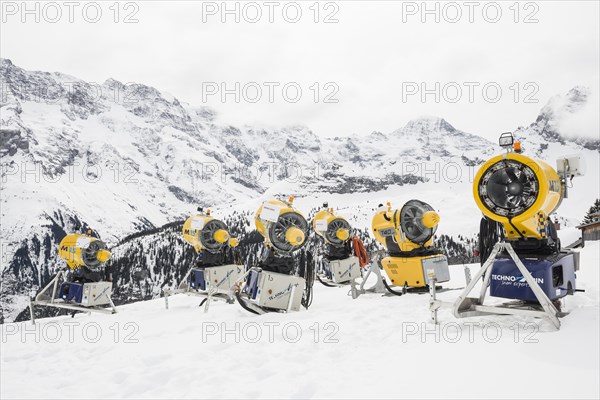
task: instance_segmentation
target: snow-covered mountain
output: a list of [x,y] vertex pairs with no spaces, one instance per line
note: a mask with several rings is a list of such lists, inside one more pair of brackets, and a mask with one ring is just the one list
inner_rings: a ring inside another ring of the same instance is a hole
[[[423,117],[410,121],[403,127],[391,133],[374,132],[366,136],[321,138],[306,127],[294,126],[281,128],[219,125],[215,121],[216,112],[208,108],[191,106],[164,92],[142,84],[126,84],[110,79],[101,84],[90,83],[64,74],[25,70],[2,58],[0,66],[1,97],[0,102],[1,157],[2,277],[0,320],[11,320],[23,309],[30,290],[39,288],[62,264],[56,257],[56,245],[66,232],[91,228],[111,245],[116,245],[124,236],[183,219],[199,205],[218,207],[222,215],[229,215],[233,210],[250,211],[267,196],[296,194],[300,206],[311,209],[325,199],[333,199],[353,217],[356,227],[367,227],[375,203],[384,200],[400,201],[415,197],[423,198],[457,219],[471,219],[473,224],[447,224],[443,233],[471,235],[476,231],[478,212],[470,200],[470,180],[477,165],[497,151],[496,145],[479,136],[460,131],[440,117]],[[588,99],[586,89],[575,88],[565,96],[556,98],[543,108],[535,123],[516,131],[538,157],[550,159],[563,154],[584,153],[591,171],[590,182],[580,198],[572,198],[573,210],[564,217],[575,222],[598,194],[597,181],[599,140],[586,140],[564,136],[560,132],[560,120],[577,114]]]
[[[585,87],[575,87],[563,95],[557,95],[551,98],[541,110],[535,122],[525,127],[520,127],[515,131],[515,135],[529,151],[544,159],[551,147],[558,151],[564,150],[563,146],[570,148],[579,146],[587,150],[600,151],[600,133],[596,132],[597,137],[593,139],[589,136],[573,135],[573,131],[576,125],[580,125],[581,114],[589,112],[589,108],[594,106],[589,100],[592,94],[590,89]],[[595,110],[596,115],[597,119],[597,110]],[[576,127],[581,130],[580,126]]]

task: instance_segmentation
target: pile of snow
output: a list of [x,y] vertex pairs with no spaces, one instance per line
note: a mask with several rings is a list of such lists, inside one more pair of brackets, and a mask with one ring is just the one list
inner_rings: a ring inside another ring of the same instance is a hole
[[[117,315],[82,315],[39,320],[35,327],[28,323],[2,324],[1,381],[1,398],[283,398],[392,398],[405,397],[482,398],[599,398],[599,282],[600,242],[589,242],[581,252],[581,264],[577,284],[584,292],[566,298],[564,309],[571,313],[562,319],[562,328],[557,332],[548,321],[520,317],[494,316],[456,320],[448,307],[441,310],[439,327],[431,323],[428,308],[429,296],[412,294],[400,297],[369,294],[354,300],[347,295],[347,288],[326,288],[316,283],[314,303],[308,310],[287,314],[251,315],[236,304],[213,303],[206,314],[198,307],[199,299],[182,295],[171,297],[168,311],[161,299],[121,306]],[[452,280],[444,286],[457,289],[464,287],[463,266],[451,266]],[[440,293],[438,298],[452,303],[461,291],[452,290]],[[35,381],[23,380],[24,376],[35,377]],[[473,274],[479,266],[470,264]]]

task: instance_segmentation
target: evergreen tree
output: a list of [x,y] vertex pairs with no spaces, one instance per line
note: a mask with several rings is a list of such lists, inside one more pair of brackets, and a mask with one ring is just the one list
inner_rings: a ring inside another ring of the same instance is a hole
[[600,199],[596,199],[593,205],[590,207],[583,220],[583,224],[587,224],[593,222],[594,222],[593,214],[596,213],[600,212]]

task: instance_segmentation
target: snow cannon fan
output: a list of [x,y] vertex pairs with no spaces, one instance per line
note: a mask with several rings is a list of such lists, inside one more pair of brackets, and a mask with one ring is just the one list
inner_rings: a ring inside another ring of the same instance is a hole
[[410,200],[400,209],[392,210],[390,203],[386,207],[382,206],[373,218],[372,225],[375,238],[386,247],[390,254],[399,254],[403,255],[410,252],[418,252],[433,245],[433,238],[440,220],[439,214],[428,204],[418,200]]
[[319,236],[329,245],[336,247],[341,247],[345,245],[350,237],[350,232],[351,228],[347,220],[340,216],[335,215],[333,208],[329,209],[327,203],[324,203],[323,208],[315,216],[312,223],[313,231]]
[[[264,244],[265,250],[256,266],[252,267],[244,276],[245,281],[240,279],[236,295],[239,303],[246,310],[256,314],[274,311],[298,311],[301,305],[308,309],[312,298],[312,282],[314,270],[311,262],[307,261],[310,253],[298,255],[298,250],[305,246],[308,234],[308,223],[302,214],[293,207],[293,196],[288,201],[274,200],[266,201],[260,206],[255,215],[255,223],[257,231],[264,237]],[[301,260],[305,260],[305,268],[300,267]]]
[[168,308],[168,297],[174,294],[182,293],[193,296],[198,296],[203,298],[201,305],[205,305],[204,311],[207,313],[211,300],[222,300],[230,303],[234,302],[233,288],[236,282],[243,274],[243,266],[237,261],[238,257],[237,248],[239,242],[237,238],[232,238],[225,223],[211,216],[210,208],[205,213],[203,208],[199,207],[198,214],[189,217],[183,225],[182,233],[185,241],[193,246],[198,256],[198,260],[188,271],[176,289],[167,288],[163,290],[166,308]]
[[[374,216],[372,222],[372,228],[375,238],[387,249],[387,256],[380,261],[393,285],[403,287],[403,292],[428,290],[430,279],[440,283],[450,281],[447,259],[444,254],[433,246],[433,238],[440,220],[440,216],[430,205],[419,200],[410,200],[400,209],[392,209],[390,202],[385,206],[381,206]],[[383,282],[391,293],[398,294],[390,288],[388,284]]]
[[[473,197],[483,216],[480,227],[479,253],[483,266],[479,273],[490,288],[490,296],[519,300],[535,304],[540,313],[532,315],[549,318],[557,328],[561,325],[557,318],[561,298],[575,291],[575,272],[578,268],[578,255],[570,251],[562,251],[556,229],[550,217],[567,195],[567,181],[583,174],[583,162],[578,156],[559,158],[557,171],[544,161],[523,155],[520,142],[515,142],[511,132],[500,135],[500,144],[506,151],[486,161],[476,173],[473,185]],[[455,305],[455,315],[464,316],[466,312],[478,312],[477,307],[483,307],[484,294],[475,301],[466,297],[470,290],[468,286]],[[497,313],[511,314],[505,308]],[[518,312],[517,307],[511,307],[512,314]]]
[[[65,261],[68,267],[62,270],[51,280],[49,284],[40,291],[35,298],[30,300],[30,314],[32,323],[35,323],[34,305],[41,305],[72,310],[73,314],[77,311],[89,312],[94,311],[108,313],[115,313],[116,309],[111,299],[112,284],[105,270],[105,264],[112,256],[104,241],[91,236],[91,230],[88,230],[87,235],[79,234],[68,234],[59,242],[58,251],[59,257]],[[110,308],[101,308],[108,304]]]
[[204,212],[202,208],[198,208],[198,214],[190,217],[184,223],[182,232],[185,241],[192,245],[198,254],[206,252],[213,254],[218,254],[227,246],[232,247],[236,247],[239,243],[236,238],[231,238],[226,225],[222,221],[212,217],[210,209]]
[[256,230],[264,237],[266,246],[278,253],[284,254],[288,254],[299,249],[306,244],[306,239],[308,232],[308,223],[302,214],[293,207],[293,196],[288,201],[272,200],[263,203],[256,212],[255,219]]
[[[58,254],[67,264],[72,271],[77,271],[82,274],[88,272],[85,279],[93,279],[97,281],[101,279],[98,273],[103,269],[105,264],[110,259],[111,254],[104,242],[96,238],[80,234],[69,234],[63,238],[58,247]],[[89,272],[94,273],[93,276]]]
[[[317,278],[324,286],[337,286],[351,283],[354,289],[354,280],[361,276],[361,267],[367,264],[368,258],[365,263],[366,253],[361,240],[356,236],[350,236],[351,227],[347,220],[340,216],[335,214],[333,208],[329,208],[327,203],[324,203],[322,209],[317,212],[312,222],[313,229],[317,236],[321,237],[324,249],[321,249],[321,262],[317,262]],[[353,290],[354,298],[356,295]]]
[[[544,161],[522,155],[519,141],[513,144],[512,135],[508,133],[501,136],[501,146],[515,149],[489,159],[477,172],[474,180],[473,193],[477,205],[487,219],[502,225],[502,236],[512,243],[516,250],[529,251],[533,253],[546,252],[554,253],[561,248],[554,226],[549,217],[559,206],[567,194],[566,180],[582,174],[582,164],[579,157],[564,158],[558,161],[560,174]],[[485,254],[489,254],[489,249],[480,249]],[[485,237],[489,232],[482,232]]]

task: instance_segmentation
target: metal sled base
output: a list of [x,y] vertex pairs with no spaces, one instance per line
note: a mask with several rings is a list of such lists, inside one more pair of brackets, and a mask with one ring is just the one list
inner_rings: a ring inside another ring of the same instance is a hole
[[165,299],[165,305],[166,309],[169,309],[168,297],[173,295],[182,293],[191,296],[199,297],[204,299],[200,304],[200,306],[204,305],[204,313],[208,312],[211,301],[223,301],[229,304],[233,304],[236,301],[232,290],[225,291],[216,289],[213,287],[209,287],[208,291],[200,291],[193,288],[187,283],[192,270],[192,268],[190,268],[177,289],[163,289],[163,295]]
[[[262,307],[250,302],[250,300],[239,291],[236,295],[238,302],[245,310],[250,312],[254,314],[260,315],[270,313],[287,313],[291,312],[291,300],[287,309],[279,309]],[[292,291],[290,298],[295,294]]]
[[[361,283],[358,289],[356,298],[360,295],[367,293],[386,294],[387,290],[386,290],[383,277],[381,273],[380,259],[382,258],[382,254],[377,253],[372,256],[371,266],[363,278]],[[365,289],[366,283],[369,277],[372,273],[376,275],[377,281],[372,287]]]
[[30,298],[30,302],[29,306],[30,310],[30,317],[32,324],[35,324],[35,319],[34,306],[45,306],[83,312],[90,314],[93,312],[108,314],[114,314],[118,312],[110,296],[108,296],[109,303],[109,307],[91,306],[84,306],[76,303],[72,303],[56,297],[60,277],[64,281],[66,281],[66,275],[65,271],[60,271],[37,295],[34,299]]
[[[564,315],[560,313],[538,284],[518,257],[511,245],[505,242],[499,242],[494,247],[488,259],[455,302],[453,306],[453,313],[456,318],[490,315],[513,315],[528,316],[538,318],[547,318],[558,330],[560,327],[560,322],[558,317]],[[485,296],[491,279],[493,264],[498,255],[502,250],[506,250],[522,274],[540,304],[541,310],[521,302],[512,302],[499,305],[492,305],[488,306],[484,305]],[[483,276],[483,280],[479,298],[467,297]]]
[[345,287],[350,286],[350,291],[349,289],[348,295],[352,296],[353,299],[356,299],[359,295],[359,290],[355,279],[352,279],[349,281],[341,283],[336,283],[329,279],[325,276],[318,273],[315,273],[318,281],[323,285],[327,287]]

